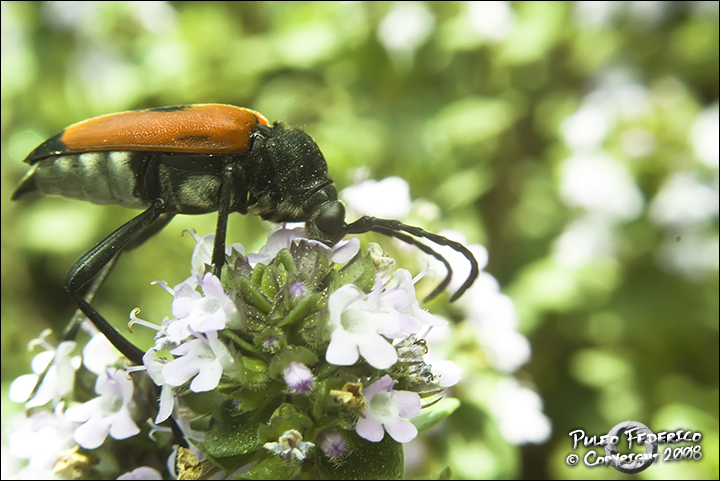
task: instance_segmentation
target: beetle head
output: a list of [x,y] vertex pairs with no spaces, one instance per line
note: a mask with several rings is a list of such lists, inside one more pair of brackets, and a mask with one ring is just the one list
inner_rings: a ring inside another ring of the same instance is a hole
[[331,200],[321,205],[312,212],[308,218],[305,227],[306,232],[310,238],[320,241],[328,245],[333,246],[347,234],[347,225],[345,222],[345,209],[343,204],[336,200]]

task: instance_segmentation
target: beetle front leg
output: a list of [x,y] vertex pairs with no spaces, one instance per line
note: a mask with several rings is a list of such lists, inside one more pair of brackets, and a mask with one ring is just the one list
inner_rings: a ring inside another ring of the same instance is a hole
[[[65,287],[80,309],[87,317],[125,357],[135,364],[141,365],[144,352],[126,339],[113,327],[80,295],[79,290],[103,270],[103,268],[129,244],[135,246],[134,241],[143,237],[143,233],[149,232],[145,229],[154,223],[165,210],[165,204],[162,199],[158,199],[146,210],[119,228],[81,257],[71,268],[66,278]],[[158,231],[151,229],[153,234]]]

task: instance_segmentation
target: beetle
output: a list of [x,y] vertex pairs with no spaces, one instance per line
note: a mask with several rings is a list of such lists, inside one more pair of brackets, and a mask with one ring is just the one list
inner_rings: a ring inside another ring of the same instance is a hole
[[[121,251],[136,247],[158,232],[177,214],[200,214],[218,212],[212,259],[214,274],[219,277],[225,261],[225,239],[229,213],[253,214],[274,222],[304,222],[308,237],[333,246],[346,235],[373,231],[416,246],[442,262],[447,269],[447,275],[426,300],[433,298],[448,286],[452,273],[449,263],[429,246],[415,239],[419,236],[439,245],[448,246],[464,255],[471,264],[470,275],[450,300],[454,301],[470,287],[479,274],[478,264],[471,252],[461,244],[436,234],[397,221],[364,216],[349,224],[345,222],[345,210],[319,147],[307,133],[281,122],[271,123],[257,111],[225,104],[197,104],[129,111],[105,115],[73,124],[35,148],[24,161],[32,166],[12,195],[13,201],[35,194],[58,195],[99,204],[112,204],[144,210],[116,230],[81,257],[69,270],[65,282],[66,289],[84,315],[133,363],[140,365],[144,353],[113,328],[89,303]],[[94,279],[85,297],[79,291]]]

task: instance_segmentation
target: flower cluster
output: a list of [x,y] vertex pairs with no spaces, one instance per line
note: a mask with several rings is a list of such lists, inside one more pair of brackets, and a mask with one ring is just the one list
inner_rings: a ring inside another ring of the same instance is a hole
[[[53,366],[28,404],[31,408],[53,400],[55,415],[48,415],[64,434],[59,445],[63,450],[79,444],[88,459],[73,465],[73,475],[92,473],[92,451],[137,436],[148,423],[154,449],[189,440],[191,447],[172,452],[168,465],[172,476],[201,476],[252,469],[252,477],[291,477],[317,469],[316,475],[334,478],[334,469],[352,462],[353,451],[395,452],[386,443],[408,443],[418,435],[418,428],[410,421],[439,400],[443,389],[459,381],[459,368],[447,361],[452,366],[438,369],[429,364],[424,334],[448,323],[422,309],[416,300],[413,276],[405,269],[390,270],[391,263],[373,244],[370,254],[362,251],[356,238],[331,247],[305,238],[303,230],[282,228],[273,232],[259,253],[244,255],[244,248],[237,244],[227,247],[227,262],[220,279],[212,273],[211,256],[214,234],[196,238],[189,278],[172,288],[164,282],[155,283],[172,296],[171,316],[156,323],[138,318],[138,308],[130,314],[131,325],[155,329],[155,342],[143,358],[144,365],[120,370],[116,351],[105,346],[102,363],[93,362],[90,350],[82,357],[88,371],[95,374],[95,395],[88,393],[80,404],[53,381],[61,372],[71,386],[80,361],[69,356],[75,343],[58,347]],[[16,401],[29,399],[28,387],[39,378],[33,374],[16,387]],[[124,475],[128,480],[148,470],[162,471],[162,465],[137,465]],[[52,464],[44,457],[42,467],[57,471],[58,448]]]

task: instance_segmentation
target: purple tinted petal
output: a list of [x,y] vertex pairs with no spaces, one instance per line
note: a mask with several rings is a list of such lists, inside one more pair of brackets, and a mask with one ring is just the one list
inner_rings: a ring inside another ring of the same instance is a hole
[[225,292],[222,286],[220,280],[216,276],[211,273],[207,273],[200,283],[206,296],[209,295],[214,297],[219,298],[225,295]]
[[418,319],[414,317],[410,316],[406,314],[402,314],[398,317],[400,317],[401,330],[405,333],[415,333],[419,332],[422,327],[422,322]]
[[360,248],[360,242],[358,238],[355,237],[350,239],[338,247],[337,246],[333,249],[334,251],[330,259],[333,262],[337,264],[342,264],[347,262],[354,258]]
[[407,443],[413,440],[417,436],[418,432],[417,428],[410,422],[399,417],[396,421],[390,424],[385,424],[385,428],[392,438],[399,443]]
[[377,381],[369,386],[364,390],[364,395],[369,403],[374,395],[381,391],[390,391],[394,385],[394,380],[390,376],[386,374],[381,378]]
[[357,421],[356,431],[359,436],[371,442],[378,442],[382,440],[384,436],[384,430],[382,424],[378,421],[369,417],[361,418]]
[[399,415],[404,418],[413,418],[419,416],[421,409],[421,401],[420,396],[416,393],[408,391],[393,391],[393,399],[399,411]]

